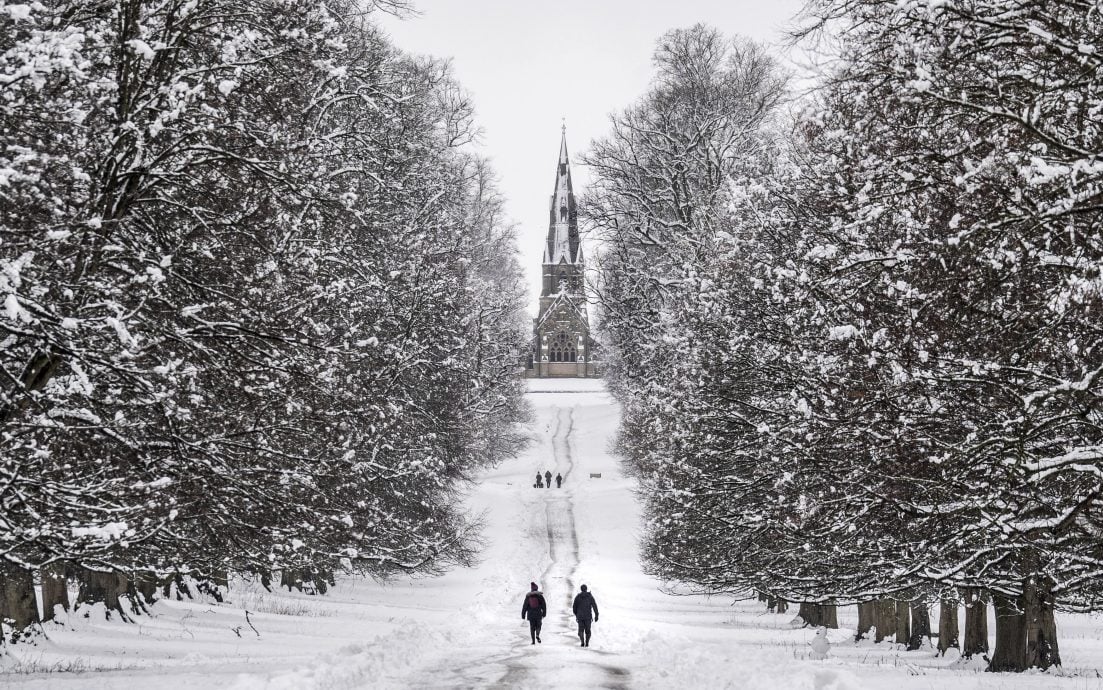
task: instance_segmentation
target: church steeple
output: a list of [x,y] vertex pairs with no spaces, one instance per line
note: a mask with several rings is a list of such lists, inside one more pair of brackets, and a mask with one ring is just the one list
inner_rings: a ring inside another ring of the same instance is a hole
[[559,264],[563,262],[574,264],[583,262],[577,227],[577,212],[571,177],[565,130],[565,124],[562,129],[561,143],[554,190],[550,203],[549,228],[543,264]]
[[542,286],[538,314],[533,323],[533,341],[531,355],[526,365],[526,377],[590,377],[598,374],[594,358],[594,344],[589,329],[585,283],[585,267],[578,229],[576,203],[573,190],[564,124],[562,132],[554,189],[550,200],[549,225],[542,265]]

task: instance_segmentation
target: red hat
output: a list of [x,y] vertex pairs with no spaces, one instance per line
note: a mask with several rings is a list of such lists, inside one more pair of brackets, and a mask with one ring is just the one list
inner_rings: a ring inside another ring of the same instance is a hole
[[537,591],[538,587],[537,583],[533,582],[530,583],[531,589],[533,591]]

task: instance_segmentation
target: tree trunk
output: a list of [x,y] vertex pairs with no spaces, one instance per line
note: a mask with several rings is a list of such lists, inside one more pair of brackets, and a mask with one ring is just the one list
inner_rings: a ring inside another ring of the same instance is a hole
[[[9,618],[7,600],[7,585],[4,568],[0,566],[0,621],[3,621]],[[2,635],[0,635],[0,646],[3,645]]]
[[161,582],[154,576],[147,573],[137,574],[133,580],[133,586],[136,593],[140,595],[142,602],[147,605],[152,604],[156,599],[156,594]]
[[788,604],[787,600],[780,598],[777,601],[777,613],[781,614],[786,613],[788,608]]
[[221,604],[224,600],[223,595],[225,591],[225,586],[220,586],[214,577],[208,579],[206,578],[197,580],[196,588],[198,592],[211,597]]
[[1049,591],[1048,581],[1031,578],[1024,583],[1023,593],[1016,599],[999,595],[993,597],[996,614],[996,646],[987,670],[995,672],[1020,672],[1032,668],[1046,669],[1052,666],[1060,666],[1060,661],[1053,610],[1053,601]]
[[880,599],[875,602],[875,621],[876,629],[875,642],[879,643],[895,633],[896,622],[895,617],[895,602],[890,599]]
[[805,626],[822,627],[838,629],[837,616],[837,607],[833,604],[816,604],[802,601],[798,615],[804,622]]
[[918,600],[910,603],[911,621],[912,625],[907,647],[907,650],[912,651],[920,649],[924,646],[924,638],[929,645],[931,635],[931,631],[929,613],[926,603]]
[[316,593],[323,596],[334,583],[334,575],[329,571],[318,571],[315,575],[314,579]]
[[4,602],[0,607],[0,614],[11,627],[10,642],[15,643],[28,638],[33,634],[35,626],[40,622],[32,572],[15,566],[5,565],[0,570],[0,593]]
[[818,625],[818,613],[816,610],[816,605],[808,602],[801,602],[798,611],[798,615],[803,621],[805,627]]
[[858,609],[858,623],[855,638],[855,642],[867,637],[872,628],[876,626],[876,601],[870,601],[868,602],[862,602],[857,605]]
[[128,579],[124,574],[113,571],[105,572],[91,570],[82,568],[79,572],[79,586],[77,600],[77,606],[85,604],[103,603],[110,617],[110,611],[115,611],[125,620],[130,620],[120,602],[126,598],[129,584]]
[[1026,662],[1028,668],[1040,668],[1044,670],[1051,666],[1061,666],[1053,608],[1054,600],[1050,591],[1051,583],[1047,578],[1030,582],[1024,592],[1023,598],[1026,630]]
[[183,574],[177,571],[165,579],[162,588],[162,594],[163,598],[167,599],[172,597],[173,585],[176,589],[175,596],[176,600],[181,601],[186,596],[190,599],[194,599],[187,581],[185,581]]
[[895,642],[898,644],[908,644],[910,637],[909,603],[905,601],[896,600],[895,603]]
[[303,579],[299,570],[295,569],[283,569],[281,572],[281,581],[280,586],[285,587],[290,591],[297,588],[301,593],[303,590]]
[[41,569],[40,574],[42,586],[42,621],[54,620],[54,608],[59,605],[66,611],[70,610],[67,582],[64,564],[55,563]]
[[939,631],[938,654],[943,657],[949,648],[960,648],[958,618],[958,601],[949,593],[945,593],[940,600]]
[[1026,617],[1017,602],[1013,599],[1001,594],[993,594],[993,604],[995,612],[996,630],[995,648],[987,670],[994,672],[1010,671],[1020,672],[1026,669]]
[[963,658],[970,658],[974,655],[979,655],[987,659],[988,649],[987,607],[982,590],[974,588],[965,588],[963,592],[965,615],[965,628],[962,654]]
[[[146,600],[141,592],[140,587],[146,587],[138,580],[120,575],[125,583],[125,594],[120,600],[120,607],[124,601],[129,603],[130,609],[135,615],[148,614],[149,610],[146,604]],[[156,589],[155,581],[152,586]]]

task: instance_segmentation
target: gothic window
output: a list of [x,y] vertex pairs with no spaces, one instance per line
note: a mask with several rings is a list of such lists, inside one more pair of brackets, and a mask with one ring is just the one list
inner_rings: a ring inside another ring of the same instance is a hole
[[577,361],[577,352],[575,341],[568,332],[558,332],[549,340],[549,361],[554,362],[573,362]]
[[560,222],[564,223],[568,222],[568,211],[567,207],[563,206],[560,210]]

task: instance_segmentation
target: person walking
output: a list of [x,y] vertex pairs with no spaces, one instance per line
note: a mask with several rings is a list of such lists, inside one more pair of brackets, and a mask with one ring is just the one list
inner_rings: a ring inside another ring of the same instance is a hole
[[543,477],[538,471],[536,474],[536,481],[533,488],[543,488]]
[[535,582],[531,582],[531,591],[525,597],[521,614],[523,620],[527,618],[529,622],[531,640],[533,645],[541,641],[540,636],[543,618],[546,617],[547,612],[545,599]]
[[575,598],[573,604],[573,613],[578,624],[578,635],[580,639],[580,646],[588,647],[591,635],[591,622],[598,622],[598,609],[594,597],[588,590],[587,585],[581,584],[580,592]]
[[557,473],[555,479],[557,486],[557,488],[561,488],[562,483],[563,479],[561,475],[562,474]]
[[551,488],[552,475],[550,471],[551,470],[549,470],[545,472],[545,477],[547,488]]

